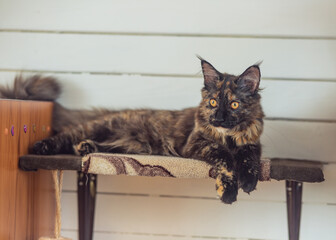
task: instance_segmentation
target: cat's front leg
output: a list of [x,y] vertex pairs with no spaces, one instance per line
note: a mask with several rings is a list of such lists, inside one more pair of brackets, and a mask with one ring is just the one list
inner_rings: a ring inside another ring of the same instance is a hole
[[[43,155],[48,155],[64,153],[74,153],[74,144],[77,148],[80,142],[84,140],[100,138],[102,141],[108,132],[105,126],[106,124],[103,119],[99,121],[94,120],[81,125],[63,130],[64,131],[57,134],[51,137],[35,143],[33,147],[33,153]],[[91,151],[92,147],[85,144],[80,145],[80,152],[85,152]]]
[[[77,153],[73,146],[79,147],[78,151],[79,155],[83,155],[85,153],[89,153],[95,149],[93,141],[89,142],[88,143],[89,139],[97,139],[104,140],[109,135],[109,130],[106,126],[105,120],[94,120],[81,125],[75,127],[69,128],[51,137],[35,143],[33,147],[33,153],[43,155],[48,155],[64,153]],[[87,141],[80,144],[83,140]]]
[[78,144],[73,146],[74,152],[77,155],[84,156],[90,153],[93,153],[98,151],[97,144],[93,141],[88,139],[83,141],[82,141]]
[[255,189],[257,185],[259,177],[260,162],[261,152],[261,148],[260,144],[253,145],[247,145],[241,146],[237,153],[234,156],[237,161],[237,168],[239,185],[243,190],[244,192],[249,193]]
[[[40,155],[51,155],[63,153],[63,154],[68,153],[75,153],[75,154],[80,156],[84,156],[90,153],[93,153],[98,151],[97,144],[93,141],[88,139],[82,141],[77,144],[75,142],[73,145],[72,141],[67,141],[64,139],[66,136],[61,137],[57,136],[58,137],[53,137],[36,142],[33,147],[33,153]],[[68,143],[64,143],[65,140]]]
[[221,162],[221,163],[216,164],[216,173],[217,171],[216,180],[216,190],[219,197],[224,203],[230,204],[236,201],[237,200],[238,188],[237,178],[235,173],[233,170],[229,170],[226,163],[225,162]]
[[33,146],[32,152],[35,154],[42,155],[52,155],[60,153],[62,148],[62,143],[57,139],[53,137],[52,137],[50,138],[49,138],[36,142]]
[[224,203],[230,204],[237,200],[238,188],[237,175],[235,171],[235,165],[233,156],[225,146],[200,138],[202,137],[195,138],[197,137],[190,139],[183,152],[183,156],[186,157],[202,160],[207,162],[211,164],[215,167],[216,173],[216,190],[219,197]]
[[75,140],[73,136],[68,134],[64,134],[63,133],[55,135],[49,138],[44,139],[35,143],[33,146],[32,151],[34,154],[43,155],[51,155],[63,153],[63,154],[68,153],[73,153],[72,145]]

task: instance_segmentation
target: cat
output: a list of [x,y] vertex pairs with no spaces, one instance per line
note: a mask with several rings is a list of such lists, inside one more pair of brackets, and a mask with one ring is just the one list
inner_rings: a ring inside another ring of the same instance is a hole
[[[53,130],[55,134],[51,137],[35,143],[32,149],[33,153],[42,155],[72,153],[82,155],[97,152],[164,155],[191,158],[206,161],[214,166],[216,170],[216,190],[221,200],[225,203],[230,204],[236,201],[239,188],[248,193],[255,190],[258,180],[261,152],[260,136],[263,130],[263,120],[264,114],[260,102],[261,98],[259,86],[261,74],[258,64],[250,66],[241,74],[237,76],[217,71],[209,62],[200,58],[204,81],[204,86],[201,91],[202,99],[198,107],[184,109],[179,111],[141,109],[137,110],[123,110],[119,111],[104,109],[82,110],[69,110],[55,102],[53,113]],[[61,92],[61,87],[57,80],[51,77],[35,76],[25,79],[19,75],[14,81],[14,88],[0,87],[0,97],[3,98],[54,101],[58,98]]]

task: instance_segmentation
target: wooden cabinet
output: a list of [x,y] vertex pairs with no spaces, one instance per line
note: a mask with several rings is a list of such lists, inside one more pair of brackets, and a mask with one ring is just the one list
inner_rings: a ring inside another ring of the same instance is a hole
[[54,189],[52,180],[51,171],[24,172],[18,168],[18,157],[22,155],[27,154],[29,149],[35,141],[45,138],[51,134],[51,124],[53,103],[47,102],[25,101],[13,100],[0,100],[0,240],[10,240],[37,239],[41,236],[53,236],[55,209],[55,204]]

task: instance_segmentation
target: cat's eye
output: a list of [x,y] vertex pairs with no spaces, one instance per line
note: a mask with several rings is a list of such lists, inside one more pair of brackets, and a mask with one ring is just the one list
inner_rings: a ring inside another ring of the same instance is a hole
[[231,103],[231,108],[233,109],[237,109],[239,107],[239,103],[235,101]]
[[217,101],[215,99],[211,99],[210,101],[210,105],[213,107],[216,107],[217,105]]

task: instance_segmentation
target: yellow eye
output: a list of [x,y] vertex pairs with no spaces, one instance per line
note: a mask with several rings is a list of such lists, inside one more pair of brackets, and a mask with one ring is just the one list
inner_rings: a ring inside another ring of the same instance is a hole
[[239,103],[237,102],[232,102],[231,105],[232,110],[233,109],[237,109],[239,107]]
[[215,99],[211,99],[210,101],[210,105],[213,107],[216,107],[217,105],[217,101]]

